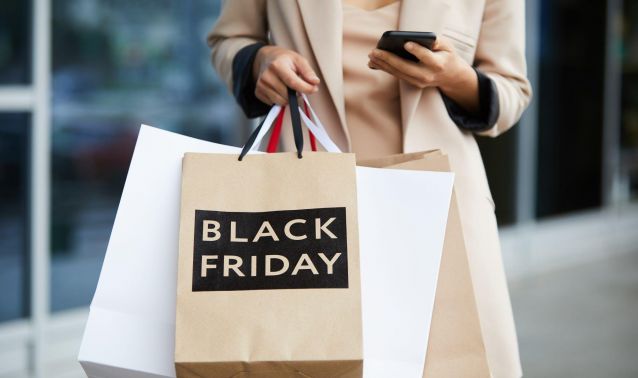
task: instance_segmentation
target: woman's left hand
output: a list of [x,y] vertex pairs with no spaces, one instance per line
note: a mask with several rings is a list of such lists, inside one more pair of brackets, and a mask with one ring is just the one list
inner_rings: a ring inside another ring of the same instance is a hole
[[473,68],[456,54],[453,46],[446,39],[438,38],[430,50],[413,42],[407,42],[404,47],[410,53],[419,59],[419,62],[413,62],[386,51],[375,48],[369,55],[370,60],[368,64],[371,69],[380,69],[419,88],[438,87],[443,93],[469,112],[479,112],[479,102],[478,78]]

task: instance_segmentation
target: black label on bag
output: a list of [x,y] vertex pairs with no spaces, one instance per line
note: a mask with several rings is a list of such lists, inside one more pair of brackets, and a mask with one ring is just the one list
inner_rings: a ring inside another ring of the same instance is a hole
[[228,212],[195,210],[195,228],[192,291],[217,291],[322,288],[348,288],[348,272],[346,208],[341,207],[263,212]]

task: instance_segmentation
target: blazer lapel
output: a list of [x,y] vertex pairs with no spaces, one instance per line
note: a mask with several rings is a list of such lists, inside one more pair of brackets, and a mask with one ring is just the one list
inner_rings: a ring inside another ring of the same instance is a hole
[[[408,31],[423,31],[434,32],[440,37],[443,26],[443,22],[449,6],[446,2],[433,0],[402,0],[400,12],[399,26],[399,30]],[[401,80],[400,85],[401,113],[403,134],[405,138],[407,128],[411,121],[422,94],[423,90],[416,87]]]
[[[297,0],[298,5],[312,50],[339,117],[342,129],[349,143],[349,135],[346,128],[342,62],[342,41],[343,25],[341,0]],[[401,0],[399,24],[399,30],[412,31],[432,31],[441,36],[444,19],[449,7],[449,3],[438,0]],[[406,136],[406,130],[411,121],[422,94],[423,90],[400,80],[401,111],[403,135]]]
[[309,41],[319,68],[337,111],[343,131],[349,142],[349,137],[345,125],[345,108],[343,86],[342,53],[342,12],[340,0],[297,0],[300,11]]

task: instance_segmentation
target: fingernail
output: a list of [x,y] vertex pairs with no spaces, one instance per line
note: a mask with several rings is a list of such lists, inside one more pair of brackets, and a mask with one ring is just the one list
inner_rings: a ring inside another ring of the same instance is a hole
[[411,42],[407,42],[405,45],[405,48],[408,49],[412,49],[414,46],[415,45]]
[[318,92],[319,88],[318,87],[314,87],[312,91],[312,93],[314,93]]
[[374,57],[378,57],[380,56],[380,52],[378,50],[374,50],[371,52],[371,56]]

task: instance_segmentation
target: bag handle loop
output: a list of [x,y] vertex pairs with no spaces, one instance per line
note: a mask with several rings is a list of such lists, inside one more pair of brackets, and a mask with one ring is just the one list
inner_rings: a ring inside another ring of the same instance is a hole
[[[274,119],[282,109],[282,107],[278,105],[274,105],[271,109],[267,116],[262,121],[249,137],[240,154],[238,160],[242,161],[246,154],[253,149],[253,147],[258,146],[261,141],[272,125]],[[296,92],[290,88],[288,88],[288,99],[290,106],[291,117],[294,139],[298,158],[302,159],[303,144],[304,144]]]
[[[329,152],[340,153],[341,151],[337,145],[331,140],[324,127],[317,116],[305,94],[301,95],[305,109],[308,115],[303,112],[298,103],[296,93],[293,89],[288,89],[289,102],[291,111],[291,118],[296,149],[297,149],[298,158],[302,158],[303,142],[303,136],[301,128],[301,120],[303,120],[312,136],[310,140],[312,145],[315,138]],[[272,126],[281,117],[282,119],[285,108],[279,105],[274,105],[266,116],[262,120],[255,130],[251,134],[241,152],[238,160],[242,161],[246,154],[257,149],[261,142]],[[277,142],[279,135],[271,137],[270,143],[273,139]],[[316,145],[313,149],[315,151]]]
[[[278,146],[279,144],[284,115],[284,109],[282,108],[277,117],[274,123],[271,134],[269,138],[266,150],[267,153],[273,153],[277,152]],[[316,140],[313,133],[308,129],[307,131],[311,147],[311,151],[317,152]],[[306,116],[310,116],[310,113],[308,109],[308,104],[304,101],[304,112]]]
[[296,91],[290,88],[288,88],[289,107],[290,109],[294,140],[297,151],[297,155],[300,160],[302,158],[302,154],[304,141],[303,136],[301,125],[300,114],[297,97]]

